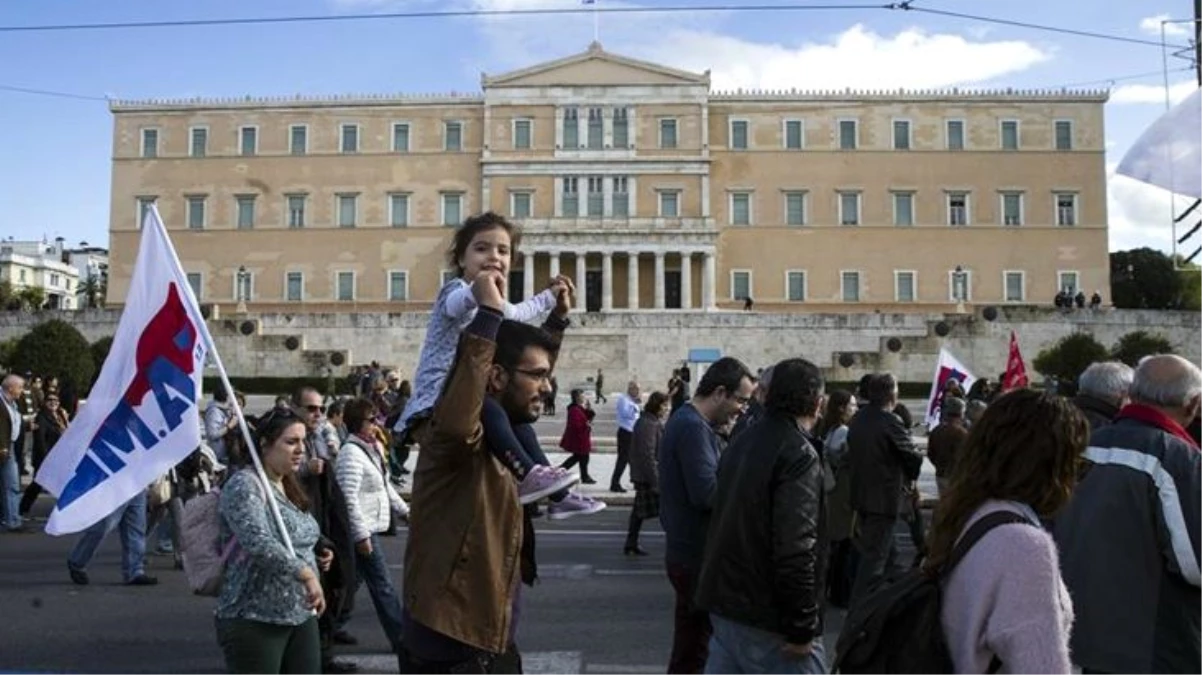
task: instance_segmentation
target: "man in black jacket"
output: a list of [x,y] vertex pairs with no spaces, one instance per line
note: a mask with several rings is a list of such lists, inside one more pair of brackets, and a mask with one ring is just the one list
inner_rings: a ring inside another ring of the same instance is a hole
[[918,479],[924,457],[915,448],[909,433],[900,418],[892,412],[899,401],[897,382],[891,374],[886,373],[874,376],[865,383],[866,405],[861,407],[849,425],[848,438],[848,459],[851,472],[851,493],[852,506],[857,515],[858,531],[855,544],[861,556],[851,598],[853,605],[894,567],[897,552],[894,543],[894,535],[905,485]]
[[1133,378],[1133,370],[1124,363],[1117,361],[1092,363],[1078,378],[1078,392],[1072,401],[1086,417],[1093,431],[1112,423],[1119,411],[1128,402],[1128,394]]
[[809,434],[819,414],[824,385],[819,369],[807,360],[789,359],[775,366],[764,404],[763,418],[737,437],[721,458],[710,531],[698,584],[697,604],[710,613],[714,633],[705,672],[778,673],[826,673],[822,641],[822,605],[827,544],[825,531],[823,473],[819,442]]

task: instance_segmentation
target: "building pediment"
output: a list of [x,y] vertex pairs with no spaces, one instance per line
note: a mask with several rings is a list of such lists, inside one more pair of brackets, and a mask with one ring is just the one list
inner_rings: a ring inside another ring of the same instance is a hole
[[482,85],[485,89],[500,87],[631,85],[709,86],[710,78],[708,71],[699,74],[675,69],[606,52],[599,44],[594,42],[587,51],[575,55],[495,76],[482,75]]

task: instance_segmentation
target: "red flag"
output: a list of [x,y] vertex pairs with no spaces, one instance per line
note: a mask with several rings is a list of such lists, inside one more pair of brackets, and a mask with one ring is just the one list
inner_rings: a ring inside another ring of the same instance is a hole
[[1027,387],[1029,383],[1024,362],[1019,347],[1016,335],[1012,330],[1010,340],[1008,362],[1002,384],[1002,392],[1017,388]]

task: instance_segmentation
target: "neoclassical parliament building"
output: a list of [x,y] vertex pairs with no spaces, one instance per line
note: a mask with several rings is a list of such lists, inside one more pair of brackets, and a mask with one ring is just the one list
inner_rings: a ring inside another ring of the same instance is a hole
[[573,275],[590,312],[742,310],[750,297],[757,312],[930,312],[965,304],[1049,304],[1058,289],[1104,290],[1109,286],[1102,91],[711,91],[709,73],[686,72],[617,55],[594,44],[581,54],[482,79],[480,93],[122,101],[111,104],[114,120],[109,301],[123,304],[138,245],[140,215],[157,203],[199,301],[232,309],[241,302],[251,312],[400,312],[427,309],[449,273],[444,255],[454,227],[470,214],[490,209],[510,216],[524,231],[508,284],[511,300],[529,297],[557,274]]

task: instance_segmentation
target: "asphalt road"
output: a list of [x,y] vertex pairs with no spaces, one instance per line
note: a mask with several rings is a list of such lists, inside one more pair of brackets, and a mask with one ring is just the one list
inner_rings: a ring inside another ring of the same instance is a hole
[[[194,596],[188,591],[181,572],[172,571],[170,557],[148,557],[148,572],[161,580],[159,586],[133,588],[120,585],[118,536],[114,533],[105,541],[88,570],[93,583],[77,587],[68,580],[65,559],[76,537],[55,538],[40,534],[0,535],[0,603],[4,616],[0,642],[0,671],[43,672],[224,672],[214,633],[212,599]],[[518,641],[526,659],[527,673],[664,672],[671,640],[673,594],[662,570],[663,538],[657,522],[646,522],[642,543],[652,554],[645,558],[626,558],[622,551],[628,509],[615,508],[598,515],[557,522],[539,521],[538,555],[542,580],[534,589],[524,589],[525,604]],[[350,629],[361,641],[358,646],[341,648],[341,656],[358,662],[362,672],[395,672],[395,666],[365,590],[361,590]],[[386,552],[399,585],[404,535],[384,539]],[[831,610],[827,620],[828,650],[832,650],[843,613]],[[50,501],[44,496],[35,509],[35,515],[46,515]]]

